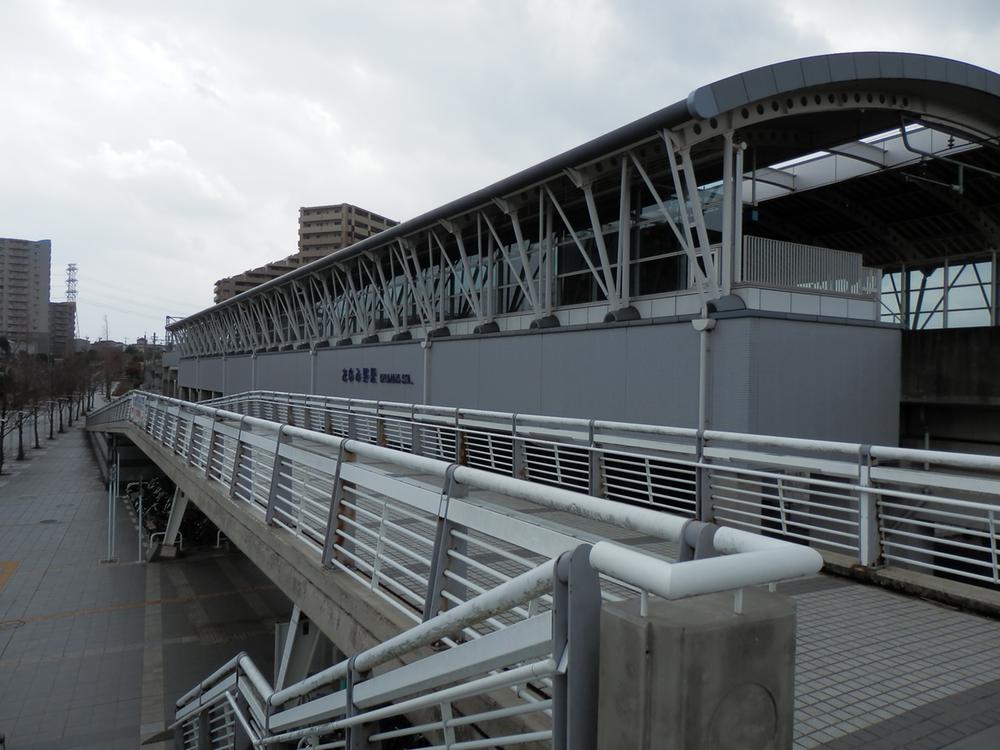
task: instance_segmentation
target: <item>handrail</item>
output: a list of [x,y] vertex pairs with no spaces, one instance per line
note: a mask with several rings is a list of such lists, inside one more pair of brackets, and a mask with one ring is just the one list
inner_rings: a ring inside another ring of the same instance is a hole
[[[783,437],[599,420],[589,420],[266,391],[249,391],[210,401],[205,404],[282,421],[293,419],[300,427],[375,442],[480,468],[635,504],[645,504],[688,517],[772,534],[850,556],[865,566],[884,562],[936,573],[945,571],[974,583],[1000,581],[1000,560],[994,564],[989,539],[1000,535],[995,509],[1000,491],[1000,457],[833,441]],[[905,500],[912,507],[908,514],[878,512],[887,501]],[[970,549],[961,539],[963,532],[982,540],[982,550]]]
[[[343,571],[414,620],[414,627],[277,694],[245,655],[205,679],[178,702],[178,722],[189,729],[195,715],[206,711],[225,714],[219,721],[235,727],[243,716],[261,745],[353,731],[389,711],[456,700],[528,679],[544,697],[559,680],[548,679],[572,667],[550,619],[566,580],[561,561],[569,554],[586,554],[580,565],[565,570],[591,570],[594,607],[603,596],[620,600],[647,592],[674,599],[816,573],[823,563],[816,550],[738,530],[695,524],[685,518],[443,460],[219,408],[138,392],[116,401],[92,428],[120,427],[141,432],[175,455],[177,461],[194,467],[253,518],[287,529],[298,543],[320,555],[316,561]],[[532,517],[502,512],[491,497],[530,503],[596,522],[587,533],[539,525]],[[430,680],[411,683],[405,668],[383,672],[394,660],[419,658],[416,652],[440,641],[460,656],[432,661],[444,672]],[[692,549],[684,562],[674,563],[600,536],[620,530]],[[354,690],[308,701],[314,690],[345,678]],[[552,641],[541,652],[540,632]],[[306,699],[306,703],[289,708],[292,698]],[[494,570],[497,557],[506,561],[502,570]],[[467,660],[458,673],[452,661]],[[461,685],[447,688],[460,673]],[[480,665],[482,653],[496,654]],[[391,710],[375,707],[389,701]]]

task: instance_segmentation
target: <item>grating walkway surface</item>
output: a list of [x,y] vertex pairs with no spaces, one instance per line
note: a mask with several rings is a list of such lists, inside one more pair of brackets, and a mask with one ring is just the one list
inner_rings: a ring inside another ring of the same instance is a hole
[[[73,430],[20,464],[8,463],[0,480],[0,733],[6,733],[8,750],[64,748],[133,748],[169,723],[173,699],[235,653],[245,649],[266,672],[273,657],[273,623],[288,616],[291,604],[239,553],[196,556],[152,565],[136,564],[135,529],[125,512],[119,516],[119,564],[100,564],[106,553],[106,496],[82,431]],[[817,576],[778,587],[796,600],[799,614],[796,679],[795,748],[886,748],[996,750],[1000,744],[1000,622],[839,578]],[[508,508],[548,524],[579,526],[579,519],[535,508]],[[670,557],[675,551],[638,537],[626,541]],[[585,534],[606,532],[597,526],[580,529]]]
[[[273,660],[274,622],[287,618],[292,605],[239,553],[194,556],[165,564],[137,564],[137,532],[123,504],[119,506],[118,564],[100,563],[107,554],[107,496],[82,430],[74,429],[30,453],[26,462],[6,462],[0,481],[0,734],[5,734],[7,750],[52,750],[67,748],[136,749],[142,740],[163,731],[175,698],[234,653],[244,649],[265,669]],[[167,744],[144,745],[158,750]]]

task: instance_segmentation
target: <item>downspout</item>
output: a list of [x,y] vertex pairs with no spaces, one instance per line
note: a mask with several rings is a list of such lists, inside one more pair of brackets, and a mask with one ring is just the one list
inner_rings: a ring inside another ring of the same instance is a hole
[[420,343],[423,350],[423,365],[422,404],[426,405],[429,404],[430,390],[431,364],[431,350],[433,339],[426,338]]

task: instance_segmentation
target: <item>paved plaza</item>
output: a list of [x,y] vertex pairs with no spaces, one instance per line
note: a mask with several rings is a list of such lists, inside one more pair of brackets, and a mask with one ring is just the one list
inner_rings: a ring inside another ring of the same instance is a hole
[[[274,623],[289,616],[291,605],[240,553],[211,551],[163,564],[137,563],[137,533],[124,504],[118,506],[118,563],[102,563],[107,554],[107,496],[83,430],[74,429],[28,454],[29,461],[6,463],[0,481],[0,734],[5,734],[7,750],[54,750],[58,748],[133,749],[171,723],[173,700],[233,654],[244,649],[266,670],[273,663]],[[169,747],[158,743],[146,747]]]
[[[29,454],[29,461],[8,464],[0,481],[0,733],[6,733],[8,750],[71,748],[134,748],[169,725],[174,699],[238,651],[247,651],[267,674],[272,664],[274,622],[288,617],[291,604],[240,553],[211,550],[159,564],[139,564],[134,523],[122,505],[118,523],[118,563],[101,562],[107,553],[107,496],[82,430],[75,429]],[[830,576],[817,576],[781,585],[778,590],[795,598],[799,615],[797,656],[795,734],[797,748],[885,748],[994,750],[1000,746],[1000,622],[908,596]]]

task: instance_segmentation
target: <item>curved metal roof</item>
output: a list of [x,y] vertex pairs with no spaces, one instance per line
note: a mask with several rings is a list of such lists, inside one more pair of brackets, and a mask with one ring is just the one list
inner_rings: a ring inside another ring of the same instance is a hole
[[687,105],[693,117],[707,119],[761,99],[834,85],[849,85],[867,82],[904,82],[915,83],[929,94],[956,87],[989,96],[1000,97],[1000,75],[983,68],[951,59],[911,53],[873,52],[854,52],[814,56],[765,66],[729,77],[696,89],[688,96]]
[[[228,306],[256,293],[380,247],[425,227],[489,203],[493,199],[518,193],[569,168],[574,168],[648,139],[662,129],[675,129],[695,121],[708,120],[764,99],[829,89],[851,90],[876,85],[882,90],[903,92],[945,104],[979,121],[989,121],[1000,135],[1000,74],[956,60],[919,54],[886,52],[854,52],[820,55],[777,63],[747,71],[695,89],[688,97],[483,188],[431,210],[334,253],[293,270],[170,326],[171,330],[210,311]],[[816,128],[819,114],[798,118],[798,128]],[[848,111],[865,110],[864,102],[844,109]]]

